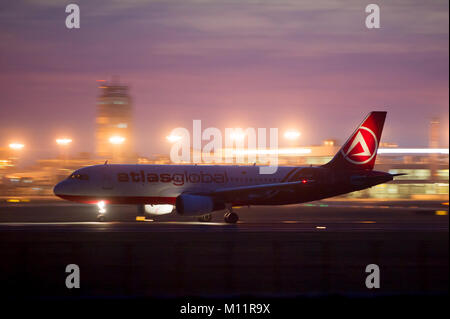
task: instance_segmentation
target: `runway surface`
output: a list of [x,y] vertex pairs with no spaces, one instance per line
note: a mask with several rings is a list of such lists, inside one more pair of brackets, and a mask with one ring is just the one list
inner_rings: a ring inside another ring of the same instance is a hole
[[31,230],[93,232],[101,231],[116,232],[183,232],[210,231],[214,232],[279,231],[409,231],[448,231],[448,206],[440,202],[336,202],[317,202],[298,205],[267,207],[242,207],[234,210],[240,215],[240,221],[235,225],[226,224],[223,220],[223,213],[217,212],[213,214],[213,220],[208,223],[200,222],[194,217],[183,217],[173,214],[158,216],[147,216],[146,221],[136,222],[136,208],[132,206],[122,206],[118,205],[111,207],[106,215],[106,222],[96,222],[97,208],[92,205],[80,205],[62,202],[54,203],[30,203],[8,204],[0,206],[0,231]]
[[[345,294],[371,295],[384,294],[448,294],[448,205],[438,202],[334,202],[330,201],[279,207],[243,207],[236,210],[241,220],[237,225],[225,224],[221,213],[215,214],[211,223],[202,223],[193,218],[182,218],[176,215],[166,215],[136,222],[136,207],[118,206],[109,208],[107,222],[96,222],[96,207],[62,202],[0,204],[0,280],[3,288],[0,294],[7,298],[40,297],[116,297],[257,296],[282,296]],[[68,290],[65,286],[65,267],[69,264],[79,264],[82,275],[82,284],[79,290]],[[369,264],[378,264],[382,273],[382,284],[379,290],[368,290],[365,284],[365,267]]]

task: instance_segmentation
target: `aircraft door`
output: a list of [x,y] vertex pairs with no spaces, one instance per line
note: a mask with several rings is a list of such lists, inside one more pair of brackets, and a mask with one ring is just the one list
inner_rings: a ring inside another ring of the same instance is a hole
[[102,171],[102,188],[106,190],[110,190],[113,189],[113,185],[111,168],[106,164],[105,164]]

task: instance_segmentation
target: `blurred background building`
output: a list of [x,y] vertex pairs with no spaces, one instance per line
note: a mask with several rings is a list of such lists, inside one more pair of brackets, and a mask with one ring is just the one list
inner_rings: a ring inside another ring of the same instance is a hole
[[100,93],[97,99],[96,132],[96,154],[99,158],[112,160],[116,163],[135,161],[136,157],[134,147],[133,122],[133,111],[131,98],[129,94],[127,86],[119,84],[116,79],[109,83],[100,79]]

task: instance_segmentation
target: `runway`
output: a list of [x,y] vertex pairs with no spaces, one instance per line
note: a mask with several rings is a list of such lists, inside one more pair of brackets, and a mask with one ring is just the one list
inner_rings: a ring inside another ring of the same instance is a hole
[[235,225],[230,225],[225,223],[181,222],[174,221],[170,222],[141,222],[137,223],[133,222],[75,222],[41,223],[32,222],[24,223],[0,223],[0,231],[17,231],[78,232],[190,232],[316,232],[321,231],[346,232],[350,231],[361,232],[371,232],[394,231],[404,232],[409,231],[448,231],[448,225],[439,223],[430,223],[426,224],[410,223],[399,224],[385,223],[379,223],[371,220],[355,222],[326,222],[308,223],[294,220],[292,221],[283,221],[279,223],[253,223],[239,222]]
[[346,202],[317,202],[298,205],[267,207],[242,207],[234,210],[240,215],[240,220],[235,226],[223,222],[223,213],[217,212],[213,214],[213,219],[210,223],[198,222],[195,217],[183,217],[173,214],[158,216],[147,216],[145,221],[136,222],[136,208],[132,206],[123,206],[117,205],[110,208],[105,222],[96,222],[96,207],[91,205],[80,205],[62,202],[54,203],[37,203],[7,204],[0,207],[0,231],[27,231],[32,230],[49,231],[96,232],[198,232],[249,232],[288,231],[292,232],[345,231],[448,231],[448,206],[438,202],[395,202],[391,203],[379,202],[372,203]]
[[[96,222],[96,206],[65,203],[31,203],[1,204],[0,209],[0,278],[3,288],[1,293],[5,298],[42,297],[72,298],[77,296],[100,297],[176,297],[197,296],[203,297],[226,296],[296,296],[314,293],[319,295],[342,294],[374,295],[381,294],[448,294],[448,205],[438,202],[322,202],[280,207],[244,207],[236,209],[241,221],[234,225],[224,223],[222,213],[214,214],[212,222],[202,223],[193,218],[182,218],[176,215],[153,217],[146,221],[136,221],[136,207],[117,206],[108,210],[107,222]],[[76,291],[67,289],[64,284],[66,264],[79,264],[82,274],[82,287]],[[370,264],[378,264],[382,273],[382,287],[376,291],[367,289],[365,267]]]

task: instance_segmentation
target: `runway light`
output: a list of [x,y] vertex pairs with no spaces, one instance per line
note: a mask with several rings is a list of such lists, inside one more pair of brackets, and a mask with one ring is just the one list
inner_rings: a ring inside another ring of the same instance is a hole
[[123,144],[125,140],[125,138],[121,136],[113,136],[111,137],[110,137],[109,141],[111,144],[120,145],[118,144]]
[[435,211],[435,215],[441,216],[445,216],[448,215],[448,212],[443,210],[437,210],[439,211]]
[[326,227],[324,226],[316,226],[316,229],[326,229]]
[[56,139],[56,143],[59,145],[63,145],[64,146],[70,144],[72,141],[72,139],[68,138],[58,138],[60,139]]
[[295,130],[289,130],[284,133],[284,137],[287,139],[292,140],[294,140],[300,137],[301,135],[301,133]]
[[166,137],[167,140],[172,143],[179,141],[182,139],[182,136],[176,135],[170,135]]
[[9,147],[12,149],[16,150],[20,150],[24,148],[24,144],[18,143],[12,143],[8,145],[10,146]]
[[106,213],[106,203],[103,201],[99,201],[97,204],[97,205],[99,209],[99,213],[102,214]]

